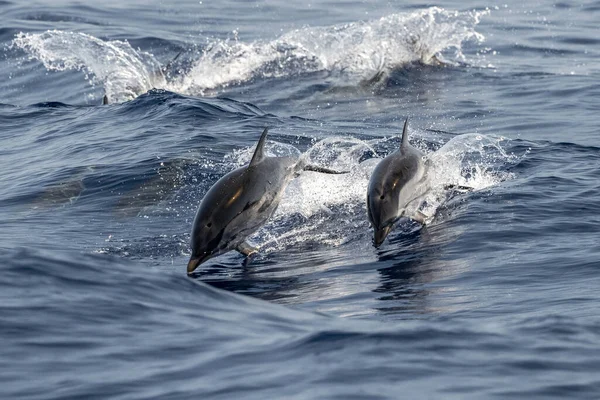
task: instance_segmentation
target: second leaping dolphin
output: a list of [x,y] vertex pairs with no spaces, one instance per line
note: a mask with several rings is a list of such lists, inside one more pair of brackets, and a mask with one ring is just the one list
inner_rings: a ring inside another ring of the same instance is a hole
[[418,210],[424,195],[428,190],[427,173],[428,165],[422,152],[409,144],[408,137],[408,119],[405,120],[403,131],[401,145],[398,150],[384,158],[376,167],[370,179],[367,196],[367,202],[368,218],[374,230],[374,246],[379,247],[388,235],[396,221],[403,216],[408,217],[421,223],[425,222],[426,216]]
[[334,174],[344,173],[308,164],[304,160],[293,157],[266,157],[264,150],[268,129],[266,127],[261,136],[249,165],[234,170],[219,179],[204,196],[196,215],[192,229],[191,240],[192,253],[187,266],[187,274],[191,273],[201,264],[209,259],[234,249],[248,257],[259,250],[247,243],[246,239],[258,230],[274,213],[289,182],[303,170]]

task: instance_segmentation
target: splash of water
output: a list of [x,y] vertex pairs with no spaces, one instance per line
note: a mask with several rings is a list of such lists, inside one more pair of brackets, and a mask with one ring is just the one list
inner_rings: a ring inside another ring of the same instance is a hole
[[25,51],[31,58],[40,60],[49,71],[81,70],[88,74],[93,84],[101,83],[111,102],[129,100],[155,87],[192,95],[203,95],[208,91],[259,78],[280,78],[320,71],[328,71],[333,79],[344,85],[357,85],[378,75],[412,62],[437,63],[441,60],[446,63],[463,62],[467,60],[462,51],[463,43],[469,41],[482,42],[485,37],[474,29],[487,11],[458,12],[433,7],[413,12],[393,14],[375,20],[323,27],[309,27],[291,31],[272,41],[241,42],[238,38],[209,41],[200,51],[190,70],[167,81],[158,62],[151,54],[133,49],[127,42],[117,40],[105,41],[86,34],[54,30],[36,34],[19,32],[11,45]]
[[118,102],[130,100],[144,93],[153,88],[163,88],[167,85],[159,63],[151,54],[133,49],[128,42],[119,40],[105,41],[83,33],[67,32],[56,30],[51,30],[40,34],[18,33],[12,43],[12,46],[24,50],[30,58],[40,60],[49,71],[57,71],[76,70],[85,72],[92,85],[102,84],[105,92],[111,102]]
[[429,154],[430,166],[428,172],[430,190],[423,199],[425,205],[421,211],[429,217],[426,221],[431,222],[434,218],[437,211],[445,202],[448,197],[448,185],[467,187],[474,191],[483,190],[496,185],[501,182],[513,178],[510,173],[499,169],[498,165],[507,162],[511,163],[519,160],[516,155],[506,153],[501,143],[508,140],[504,137],[484,136],[476,134],[465,134],[453,138],[438,150]]
[[[311,163],[334,169],[350,171],[343,175],[331,175],[312,172],[304,172],[290,183],[275,215],[252,239],[265,252],[276,251],[307,242],[336,246],[356,239],[368,230],[366,211],[366,195],[370,176],[381,158],[377,157],[362,161],[366,153],[372,154],[388,139],[375,139],[370,141],[341,137],[330,137],[315,143],[299,156]],[[520,157],[506,152],[503,144],[507,139],[502,137],[465,134],[453,138],[438,150],[425,155],[431,161],[428,173],[428,182],[430,189],[423,198],[422,212],[429,216],[429,224],[434,220],[438,209],[446,203],[449,193],[448,185],[465,186],[477,191],[487,189],[513,177],[504,169],[505,164],[517,163]],[[227,159],[232,167],[238,167],[249,161],[254,148],[247,148],[233,152]],[[297,151],[293,146],[270,142],[268,147],[270,155],[293,156]]]
[[485,38],[474,29],[486,11],[474,11],[468,12],[448,11],[439,7],[432,7],[420,11],[394,14],[371,21],[351,23],[326,27],[304,28],[291,31],[272,41],[245,43],[238,40],[218,40],[209,43],[202,51],[201,55],[188,75],[181,80],[180,90],[197,92],[247,81],[256,77],[265,78],[282,77],[319,71],[330,71],[347,84],[357,84],[383,71],[388,71],[410,62],[435,63],[442,53],[454,48],[453,58],[457,61],[466,61],[461,49],[463,42],[471,40],[482,42]]
[[[265,147],[268,156],[295,157],[302,158],[312,164],[350,172],[343,175],[331,175],[305,171],[290,182],[275,214],[249,241],[260,247],[260,255],[275,252],[309,249],[314,254],[350,243],[359,250],[354,257],[364,257],[361,261],[368,262],[375,254],[370,250],[372,232],[367,219],[366,196],[369,180],[374,169],[388,151],[394,151],[398,145],[389,146],[390,142],[399,138],[379,138],[366,141],[349,137],[329,137],[311,144],[304,152],[292,145],[268,140]],[[505,149],[511,146],[506,138],[490,135],[464,134],[453,138],[436,151],[425,154],[432,161],[428,173],[431,190],[424,199],[426,206],[422,209],[430,218],[430,224],[443,223],[443,219],[439,219],[437,212],[448,200],[448,184],[467,186],[477,191],[488,190],[498,184],[513,177],[506,167],[518,164],[523,156],[508,153]],[[128,239],[110,238],[108,246],[98,250],[130,257],[149,254],[157,258],[189,255],[189,234],[165,237],[146,237],[132,242]],[[219,176],[247,164],[253,155],[255,145],[235,150],[225,156],[223,163],[217,164],[200,159],[195,162]],[[240,257],[232,253],[224,262],[238,265]],[[427,143],[415,141],[421,150],[426,151]],[[192,203],[194,208],[202,194],[198,192]],[[339,263],[347,262],[344,255],[340,255]],[[148,242],[161,244],[149,249]],[[338,265],[329,260],[327,266]],[[154,204],[159,209],[166,205]]]

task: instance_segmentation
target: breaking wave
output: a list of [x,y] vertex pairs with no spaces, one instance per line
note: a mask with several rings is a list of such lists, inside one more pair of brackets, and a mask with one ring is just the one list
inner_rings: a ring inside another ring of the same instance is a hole
[[450,11],[436,6],[412,12],[392,14],[376,20],[356,22],[325,27],[309,27],[293,30],[271,41],[242,42],[235,33],[234,38],[210,40],[203,46],[192,45],[188,55],[191,59],[187,68],[175,67],[167,73],[166,68],[171,68],[170,62],[164,69],[152,54],[134,49],[127,41],[113,40],[105,41],[87,34],[53,30],[41,33],[18,33],[11,46],[24,50],[31,58],[41,61],[50,71],[82,70],[92,85],[101,84],[112,103],[131,99],[155,87],[189,95],[204,95],[218,89],[255,79],[280,78],[322,71],[328,71],[332,80],[342,85],[356,85],[409,63],[440,64],[454,64],[469,61],[462,50],[464,42],[483,42],[484,36],[475,30],[482,16],[490,11]]
[[153,88],[161,88],[166,86],[166,80],[159,63],[151,54],[133,49],[128,42],[119,40],[105,41],[84,33],[67,32],[56,30],[51,30],[39,34],[19,33],[13,41],[12,45],[25,51],[30,57],[41,61],[48,70],[53,71],[77,70],[85,72],[85,77],[91,85],[101,84],[111,102],[120,102],[130,100],[144,93]]

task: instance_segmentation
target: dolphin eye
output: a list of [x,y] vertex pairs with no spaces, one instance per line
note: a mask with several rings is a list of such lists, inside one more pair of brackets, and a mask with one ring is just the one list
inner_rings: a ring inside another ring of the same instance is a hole
[[383,195],[381,195],[380,198],[382,200],[386,197]]
[[212,222],[210,222],[205,225],[209,228],[212,226]]

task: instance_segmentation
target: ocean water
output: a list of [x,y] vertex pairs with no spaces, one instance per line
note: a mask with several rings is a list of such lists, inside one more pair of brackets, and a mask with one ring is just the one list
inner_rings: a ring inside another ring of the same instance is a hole
[[[219,1],[105,1],[95,4],[69,0],[0,1],[0,399],[274,399],[523,398],[600,399],[600,229],[600,1],[447,1],[439,3],[368,1],[263,2]],[[290,184],[274,217],[251,238],[262,250],[246,267],[234,251],[203,264],[194,276],[186,276],[191,224],[204,193],[224,174],[248,161],[263,127],[272,129],[266,149],[272,155],[302,155],[317,164],[351,172],[336,176],[305,172]],[[425,227],[402,220],[381,248],[374,249],[365,204],[368,179],[378,161],[397,148],[404,118],[410,118],[411,142],[432,159],[432,181],[440,187],[449,182],[475,188],[470,194],[435,190],[426,203],[432,221]]]

